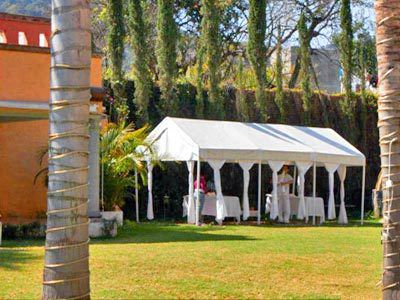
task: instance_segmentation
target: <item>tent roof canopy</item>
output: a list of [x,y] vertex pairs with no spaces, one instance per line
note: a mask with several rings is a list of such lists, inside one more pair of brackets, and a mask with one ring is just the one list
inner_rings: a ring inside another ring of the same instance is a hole
[[224,121],[216,121],[193,119],[186,119],[166,117],[149,135],[147,140],[152,143],[159,159],[165,161],[177,161],[200,160],[204,161],[213,160],[224,160],[228,162],[246,161],[250,162],[285,161],[289,163],[314,161],[320,164],[327,163],[335,163],[350,166],[365,166],[365,156],[336,132],[329,128],[323,128],[270,124],[248,123]]

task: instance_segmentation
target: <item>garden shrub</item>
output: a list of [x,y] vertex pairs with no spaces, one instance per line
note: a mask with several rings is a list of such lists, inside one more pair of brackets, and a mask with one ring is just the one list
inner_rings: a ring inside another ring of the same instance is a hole
[[42,224],[38,222],[32,222],[34,223],[24,224],[15,225],[13,224],[3,224],[3,235],[2,235],[4,239],[15,239],[38,238],[44,238],[45,236],[46,225]]

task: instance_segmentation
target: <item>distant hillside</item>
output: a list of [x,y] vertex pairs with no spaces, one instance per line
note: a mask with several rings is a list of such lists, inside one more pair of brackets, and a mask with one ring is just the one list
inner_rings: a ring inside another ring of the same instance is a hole
[[51,9],[51,0],[0,0],[0,12],[4,12],[8,13],[17,14],[46,17],[50,17]]

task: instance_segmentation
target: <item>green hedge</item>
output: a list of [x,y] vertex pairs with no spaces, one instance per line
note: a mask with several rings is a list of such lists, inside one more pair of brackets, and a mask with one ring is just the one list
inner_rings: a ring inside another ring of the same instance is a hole
[[45,236],[46,225],[42,224],[38,222],[34,222],[34,223],[14,225],[12,224],[3,224],[3,238],[6,239],[16,239],[37,238],[44,238]]

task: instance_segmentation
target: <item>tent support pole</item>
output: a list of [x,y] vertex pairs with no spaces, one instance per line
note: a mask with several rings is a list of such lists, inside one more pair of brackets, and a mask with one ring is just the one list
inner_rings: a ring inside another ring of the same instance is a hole
[[195,217],[196,226],[200,226],[200,187],[200,172],[201,164],[200,157],[197,161],[197,177],[196,182],[197,180],[196,198],[196,219]]
[[313,225],[316,225],[316,162],[314,162],[313,167],[313,212]]
[[296,175],[297,177],[297,168],[295,164],[294,167],[294,171],[293,178],[294,180],[292,188],[292,193],[294,196],[296,189],[297,179]]
[[258,199],[257,220],[257,224],[260,225],[261,221],[261,181],[262,167],[261,162],[260,160],[258,167]]
[[138,184],[138,172],[136,166],[135,169],[135,197],[136,215],[136,222],[139,223],[139,201]]
[[364,211],[365,193],[365,181],[366,171],[366,167],[364,164],[363,168],[362,177],[362,184],[361,201],[361,225],[363,225],[364,221]]

